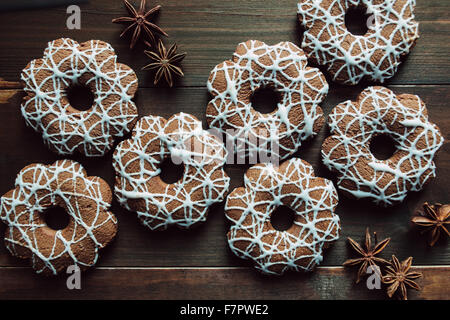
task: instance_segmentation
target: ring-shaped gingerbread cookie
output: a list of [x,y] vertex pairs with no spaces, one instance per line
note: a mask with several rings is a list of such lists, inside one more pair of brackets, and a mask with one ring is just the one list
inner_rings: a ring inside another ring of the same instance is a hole
[[[5,233],[5,245],[9,252],[16,257],[30,260],[36,272],[46,275],[55,275],[65,271],[70,266],[75,265],[83,270],[97,263],[99,249],[104,248],[115,237],[117,230],[117,219],[109,210],[112,199],[112,193],[107,183],[101,178],[87,175],[81,164],[70,160],[59,160],[51,165],[31,164],[22,169],[17,176],[14,189],[6,193],[1,197],[0,218],[7,226]],[[46,210],[53,207],[57,207],[66,212],[69,218],[68,225],[60,230],[53,230],[46,222]]]
[[[292,43],[288,42],[281,42],[272,46],[260,41],[250,40],[238,45],[232,59],[217,65],[211,72],[207,85],[209,91],[214,98],[208,104],[206,112],[208,125],[217,129],[234,143],[236,153],[239,160],[259,155],[263,152],[273,158],[283,159],[296,152],[304,140],[316,135],[324,123],[323,113],[319,105],[325,97],[328,91],[328,85],[323,75],[318,69],[307,66],[307,59],[302,50]],[[268,87],[277,92],[280,98],[275,110],[269,113],[261,113],[252,108],[251,98],[258,89]]]
[[[422,100],[416,95],[406,94],[395,95],[391,90],[383,87],[369,87],[360,93],[356,101],[346,101],[336,106],[329,115],[328,124],[332,135],[324,140],[322,147],[322,156],[323,162],[329,169],[338,173],[338,188],[347,195],[354,198],[367,198],[382,206],[390,206],[402,201],[409,191],[420,191],[429,180],[435,177],[435,165],[433,161],[434,155],[443,143],[443,138],[437,126],[429,121],[426,107]],[[389,159],[381,160],[376,158],[370,149],[372,139],[380,135],[385,135],[393,139],[396,145],[395,151]]]
[[[314,62],[327,68],[334,81],[345,84],[354,85],[358,83],[364,78],[381,83],[395,75],[403,57],[409,53],[418,38],[418,24],[414,19],[415,0],[313,0],[301,0],[298,4],[298,16],[301,24],[305,30],[303,37],[302,47],[305,52]],[[363,35],[352,34],[346,27],[345,18],[347,12],[353,8],[363,8],[369,16],[367,20],[367,32]]]
[[[26,94],[21,110],[27,124],[36,131],[41,133],[44,141],[52,150],[62,155],[69,155],[77,151],[87,156],[101,156],[111,149],[115,137],[120,137],[129,132],[132,128],[137,118],[137,109],[132,99],[138,87],[136,74],[131,68],[123,64],[117,63],[117,57],[113,48],[107,43],[96,39],[79,44],[74,39],[62,38],[49,42],[42,58],[33,60],[23,70],[21,76]],[[70,103],[68,98],[69,88],[74,85],[86,86],[94,95],[92,107],[83,111],[75,109]]]
[[[234,189],[227,198],[225,207],[226,217],[231,221],[232,225],[228,233],[228,242],[232,251],[241,258],[253,260],[257,269],[266,274],[281,274],[288,270],[301,271],[310,271],[323,260],[322,251],[339,238],[340,224],[339,216],[334,213],[338,200],[337,192],[331,181],[314,175],[314,170],[310,164],[298,158],[293,158],[282,163],[279,167],[272,164],[258,164],[249,168],[244,177],[244,186]],[[271,224],[271,217],[274,211],[281,206],[285,206],[294,211],[294,217],[292,225],[286,230],[279,231]]]
[[[117,147],[113,156],[113,164],[116,174],[115,193],[120,204],[128,210],[136,212],[143,225],[152,230],[163,230],[172,225],[184,228],[188,228],[198,223],[206,220],[210,206],[223,200],[228,190],[230,179],[224,171],[224,166],[227,154],[223,143],[214,135],[203,129],[200,121],[192,115],[184,113],[174,115],[167,120],[157,116],[146,116],[140,119],[133,130],[132,138],[121,142]],[[183,166],[183,172],[179,180],[172,183],[166,183],[161,177],[162,171],[161,167],[165,159],[171,159],[174,163]]]

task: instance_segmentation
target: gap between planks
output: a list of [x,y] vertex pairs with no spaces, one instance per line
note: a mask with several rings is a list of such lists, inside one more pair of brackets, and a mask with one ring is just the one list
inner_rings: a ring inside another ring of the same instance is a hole
[[[255,269],[252,267],[226,266],[185,266],[187,267],[179,266],[160,266],[144,267],[122,266],[100,266],[98,267],[93,267],[94,269],[103,270],[200,270],[250,270]],[[414,269],[449,269],[450,272],[450,265],[415,265],[411,267]],[[317,271],[336,270],[347,270],[349,269],[342,266],[319,266],[313,269]],[[0,270],[21,270],[32,269],[31,267],[25,266],[0,266]]]
[[[403,87],[422,87],[445,86],[449,86],[450,83],[446,83],[418,84],[386,84],[374,83],[367,86],[383,86],[395,88],[396,87],[400,88]],[[21,91],[23,88],[19,82],[7,81],[0,81],[0,90],[5,91],[10,90]],[[172,89],[181,88],[196,88],[194,89],[202,88],[206,89],[206,85],[197,86],[177,86]],[[160,87],[152,86],[139,86],[139,89],[160,89]]]

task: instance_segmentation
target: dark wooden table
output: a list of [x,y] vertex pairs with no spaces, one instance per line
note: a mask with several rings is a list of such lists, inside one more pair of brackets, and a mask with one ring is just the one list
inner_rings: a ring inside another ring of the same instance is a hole
[[[416,17],[420,24],[420,39],[394,78],[386,85],[396,92],[417,94],[426,102],[431,119],[439,126],[446,140],[436,159],[437,177],[421,192],[411,193],[401,205],[386,210],[361,201],[351,201],[341,197],[337,210],[342,222],[342,236],[326,254],[324,261],[312,274],[289,273],[282,277],[264,277],[255,272],[250,263],[236,258],[229,250],[225,236],[229,226],[224,216],[223,206],[216,206],[205,224],[188,231],[174,229],[162,232],[151,232],[139,224],[135,214],[122,210],[115,201],[112,209],[120,221],[117,239],[101,253],[98,265],[82,275],[82,290],[67,290],[66,277],[46,278],[34,274],[27,262],[11,257],[0,241],[0,298],[53,298],[184,299],[381,299],[386,296],[383,290],[368,290],[364,284],[354,285],[355,270],[346,270],[340,266],[351,254],[345,238],[361,239],[367,226],[378,233],[379,238],[391,236],[392,240],[382,256],[388,258],[395,253],[401,260],[413,255],[416,270],[423,272],[423,278],[419,282],[424,290],[408,294],[412,299],[448,299],[450,291],[450,248],[447,241],[440,241],[433,249],[427,246],[425,237],[412,228],[409,221],[415,209],[424,201],[449,203],[450,155],[449,135],[450,117],[448,102],[450,98],[450,2],[445,0],[417,0]],[[59,158],[45,147],[40,136],[27,127],[20,114],[20,105],[23,94],[18,80],[22,69],[30,60],[41,56],[47,42],[60,37],[70,37],[79,41],[100,39],[111,43],[116,50],[120,61],[126,63],[137,71],[140,86],[136,99],[140,114],[169,116],[180,111],[191,113],[204,120],[205,108],[209,98],[205,85],[210,71],[216,64],[230,58],[237,44],[248,39],[259,39],[271,44],[288,40],[300,45],[301,33],[296,19],[296,0],[211,1],[207,0],[159,1],[163,7],[157,23],[170,34],[166,44],[176,41],[188,54],[183,63],[185,77],[172,89],[154,86],[151,75],[139,69],[148,62],[141,46],[129,51],[129,38],[119,39],[122,27],[111,23],[112,18],[125,15],[124,5],[118,0],[93,0],[81,7],[81,30],[67,30],[66,25],[66,8],[61,8],[0,13],[0,194],[4,193],[13,187],[16,174],[21,168],[33,162],[50,163]],[[327,133],[325,126],[318,137],[303,146],[297,155],[314,165],[317,175],[334,178],[320,163],[319,147]],[[71,157],[84,165],[90,175],[99,175],[113,186],[113,172],[110,153],[101,159],[87,159],[80,156]],[[330,82],[330,92],[322,105],[326,116],[338,102],[355,98],[365,85],[354,87],[341,86]],[[242,176],[247,167],[234,165],[226,168],[234,187],[242,184]],[[6,229],[2,224],[0,234]]]

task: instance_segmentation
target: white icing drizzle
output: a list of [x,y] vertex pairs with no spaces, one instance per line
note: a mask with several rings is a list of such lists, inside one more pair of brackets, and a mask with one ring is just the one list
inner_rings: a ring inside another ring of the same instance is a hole
[[[98,258],[98,249],[104,247],[114,238],[117,227],[117,221],[114,215],[108,211],[112,198],[111,192],[106,182],[97,177],[88,177],[84,169],[79,163],[69,160],[60,160],[51,165],[33,164],[23,168],[17,176],[14,189],[3,195],[1,199],[0,218],[8,227],[5,233],[5,245],[12,255],[22,258],[29,258],[37,273],[51,274],[55,275],[64,270],[70,265],[76,265],[82,268],[89,267],[95,264]],[[65,209],[70,217],[69,225],[64,229],[55,231],[49,228],[45,223],[42,213],[46,208],[57,205]]]
[[[192,115],[184,113],[178,113],[167,120],[157,116],[145,116],[138,121],[133,131],[133,137],[120,143],[115,150],[113,157],[113,166],[116,172],[115,193],[120,204],[128,210],[137,212],[138,216],[143,224],[152,230],[164,230],[170,225],[176,225],[183,228],[188,228],[201,221],[205,221],[208,210],[210,206],[223,200],[228,190],[230,180],[223,168],[226,158],[226,150],[223,144],[218,138],[204,130],[200,121]],[[164,183],[159,176],[161,172],[160,165],[166,157],[172,157],[172,161],[184,164],[184,173],[180,180],[171,184]]]
[[[332,182],[326,179],[314,176],[314,170],[310,164],[298,158],[293,158],[276,167],[271,164],[258,164],[250,168],[244,178],[244,187],[234,189],[227,198],[225,208],[226,216],[232,223],[228,236],[229,245],[232,251],[241,258],[253,260],[257,269],[266,274],[281,274],[290,269],[297,271],[310,271],[323,260],[322,253],[324,246],[338,239],[340,228],[339,216],[333,213],[338,202],[338,196]],[[286,205],[295,211],[296,215],[293,226],[284,231],[279,231],[273,228],[270,222],[271,213],[280,205]]]
[[[113,48],[107,43],[97,40],[93,40],[79,44],[70,38],[62,38],[49,42],[42,58],[31,61],[26,68],[22,71],[21,78],[24,83],[24,89],[27,94],[21,108],[22,114],[28,125],[38,132],[42,133],[43,140],[53,150],[62,155],[70,155],[76,150],[87,156],[101,156],[111,149],[114,137],[121,137],[130,131],[130,127],[137,117],[137,110],[135,104],[131,101],[137,88],[137,79],[133,70],[124,64],[119,64]],[[94,102],[92,107],[85,111],[78,111],[71,107],[67,98],[66,89],[71,85],[81,82],[91,89],[94,95]]]
[[[370,0],[339,0],[321,1],[301,0],[298,4],[298,13],[300,22],[305,29],[302,47],[310,58],[320,65],[325,65],[335,81],[351,85],[357,84],[365,77],[373,81],[382,82],[391,77],[396,73],[402,57],[408,54],[418,37],[418,24],[414,19],[415,0],[384,0],[380,1]],[[368,32],[364,35],[352,35],[345,26],[345,14],[350,7],[356,7],[361,4],[367,7],[367,13],[373,15],[373,23],[368,25]]]
[[[433,161],[435,153],[443,143],[443,138],[437,126],[428,120],[426,107],[420,98],[414,95],[395,95],[391,90],[381,87],[369,87],[360,93],[357,102],[346,101],[336,106],[332,111],[329,117],[328,122],[332,135],[325,140],[322,147],[322,156],[323,162],[329,169],[338,172],[338,188],[357,198],[368,198],[380,205],[389,206],[403,201],[409,191],[419,191],[431,178],[435,177],[435,165]],[[372,137],[381,134],[388,134],[397,144],[397,150],[392,157],[386,160],[379,160],[374,157],[369,148]],[[407,100],[408,106],[402,104],[402,99]],[[328,150],[323,150],[326,145]]]
[[[323,122],[323,113],[318,104],[322,102],[328,92],[328,85],[322,73],[316,68],[307,67],[307,58],[301,49],[289,42],[280,42],[272,47],[260,41],[250,40],[239,44],[233,56],[232,61],[226,61],[216,66],[212,71],[206,86],[214,98],[209,102],[207,109],[207,121],[210,126],[218,129],[221,133],[226,135],[228,140],[234,144],[238,158],[247,158],[252,154],[259,154],[263,150],[270,150],[282,159],[287,157],[297,151],[303,141],[316,135]],[[265,114],[256,111],[251,105],[251,94],[261,87],[271,87],[279,93],[281,98],[276,110],[271,113]],[[279,145],[279,151],[271,146]]]

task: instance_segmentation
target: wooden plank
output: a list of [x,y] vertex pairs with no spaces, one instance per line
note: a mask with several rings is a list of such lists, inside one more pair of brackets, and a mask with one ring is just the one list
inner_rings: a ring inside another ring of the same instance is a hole
[[[449,86],[392,86],[394,92],[418,94],[427,104],[431,118],[441,129],[447,140],[436,159],[437,167],[437,178],[428,185],[423,192],[411,194],[404,203],[399,206],[386,210],[364,202],[347,200],[342,197],[337,212],[342,220],[343,229],[341,238],[327,253],[322,265],[329,266],[338,266],[347,258],[350,252],[345,240],[347,236],[360,240],[367,226],[379,233],[379,237],[392,237],[391,243],[385,251],[384,257],[388,259],[393,252],[401,257],[415,256],[415,263],[423,265],[441,264],[450,264],[450,248],[442,243],[431,249],[427,247],[424,237],[410,227],[409,220],[414,208],[425,201],[449,203],[450,152],[449,135],[450,116],[447,103],[450,99]],[[99,266],[248,266],[248,263],[237,258],[229,251],[225,236],[228,226],[221,206],[216,206],[210,213],[207,223],[189,231],[171,230],[163,232],[151,232],[140,225],[135,215],[121,209],[115,201],[112,208],[119,220],[119,234],[113,244],[102,252],[99,262]],[[0,155],[0,195],[13,187],[16,174],[22,167],[34,162],[50,163],[59,158],[45,147],[39,135],[26,127],[19,111],[20,100],[23,95],[19,92],[9,99],[9,103],[0,105],[0,147],[3,151]],[[147,88],[139,90],[136,100],[141,115],[153,114],[167,117],[174,113],[182,111],[191,113],[204,120],[204,113],[208,98],[205,88],[178,88],[175,95],[172,90]],[[303,146],[298,154],[313,165],[317,175],[334,178],[321,164],[319,148],[328,131],[323,127],[318,137]],[[111,153],[100,159],[88,159],[78,156],[71,157],[83,164],[90,175],[102,176],[110,185],[114,184]],[[328,114],[334,105],[347,99],[355,98],[361,87],[333,86],[323,106],[324,112]],[[232,179],[232,187],[242,185],[242,177],[247,167],[243,165],[233,165],[226,168]],[[10,256],[1,242],[0,247],[0,266],[24,266],[28,264]],[[0,235],[6,227],[0,225]]]
[[[20,82],[18,81],[6,81],[1,78],[0,79],[0,88],[5,89],[7,88],[14,89],[22,88],[22,86]],[[5,103],[3,100],[1,103]]]
[[[257,39],[272,43],[289,40],[300,45],[300,32],[296,16],[296,0],[270,1],[229,1],[211,2],[207,0],[178,2],[173,0],[164,2],[162,11],[158,19],[158,24],[168,32],[170,37],[165,43],[178,42],[181,49],[188,53],[183,65],[186,76],[176,86],[204,86],[210,71],[216,64],[230,58],[237,44],[248,39]],[[0,20],[3,26],[0,36],[0,76],[9,81],[17,82],[22,69],[31,59],[40,57],[47,42],[62,36],[71,37],[79,41],[98,39],[110,42],[117,51],[120,61],[127,63],[136,70],[142,87],[152,87],[152,76],[139,69],[148,62],[141,45],[131,52],[128,48],[129,38],[119,39],[119,35],[123,27],[110,22],[112,18],[126,14],[121,1],[100,0],[82,6],[82,30],[67,30],[65,22],[67,16],[63,8],[6,13],[0,13]],[[450,24],[448,20],[449,1],[418,1],[417,16],[421,23],[420,30],[421,37],[413,51],[402,65],[398,73],[389,83],[394,84],[449,84],[450,64]]]
[[[441,129],[446,141],[436,159],[438,176],[421,192],[411,194],[401,205],[385,210],[363,201],[350,201],[341,197],[337,212],[341,218],[343,228],[341,238],[327,252],[321,267],[308,274],[288,274],[282,277],[270,278],[262,276],[253,270],[250,262],[236,258],[229,250],[225,236],[229,226],[225,218],[222,205],[213,206],[207,223],[188,231],[173,229],[163,232],[151,232],[140,225],[135,215],[120,208],[114,200],[112,209],[119,219],[119,232],[116,240],[101,252],[98,266],[82,274],[82,290],[67,290],[65,275],[54,278],[47,278],[34,274],[27,262],[11,257],[0,239],[0,299],[279,299],[384,299],[386,294],[380,290],[367,290],[364,284],[354,285],[355,271],[337,267],[352,254],[345,237],[361,240],[366,226],[377,232],[380,239],[389,236],[393,239],[381,256],[388,259],[393,253],[402,259],[414,255],[414,269],[425,274],[419,282],[423,288],[422,292],[409,291],[411,299],[449,299],[450,248],[444,240],[431,249],[427,246],[425,240],[409,223],[412,212],[424,201],[449,203],[450,152],[449,141],[450,114],[447,109],[450,98],[450,30],[450,1],[434,0],[418,0],[416,12],[421,38],[396,75],[389,83],[394,92],[419,94],[427,104],[431,118]],[[18,82],[22,68],[32,59],[40,57],[47,42],[62,36],[71,37],[79,41],[98,39],[110,42],[118,53],[119,61],[130,65],[138,73],[140,88],[136,100],[141,115],[153,114],[167,117],[181,111],[192,113],[204,121],[204,112],[209,99],[205,86],[210,70],[217,64],[231,57],[237,43],[249,39],[258,39],[271,43],[290,41],[300,45],[301,35],[295,12],[297,0],[275,0],[255,1],[165,0],[157,23],[171,35],[164,43],[177,42],[188,55],[182,65],[187,76],[177,83],[177,89],[154,88],[152,75],[139,70],[147,61],[141,45],[131,52],[128,48],[129,38],[119,39],[123,27],[110,23],[111,19],[126,14],[122,1],[96,0],[82,6],[82,30],[66,30],[66,12],[65,7],[0,14],[0,151],[0,195],[13,187],[16,174],[22,167],[34,162],[50,163],[59,158],[44,146],[40,136],[25,126],[19,108],[23,93]],[[305,144],[296,155],[312,163],[317,175],[335,179],[321,164],[319,148],[328,131],[324,127],[317,138]],[[110,154],[100,159],[86,159],[78,155],[71,158],[81,162],[91,175],[101,176],[112,186],[114,180]],[[326,116],[338,102],[355,98],[363,86],[347,87],[330,83],[330,92],[322,107]],[[247,165],[233,165],[225,167],[232,180],[232,188],[241,185]],[[6,227],[0,223],[0,236]],[[158,2],[148,0],[148,6]]]
[[[321,299],[386,299],[385,289],[368,290],[365,282],[355,285],[355,272],[339,268],[317,268],[314,272],[306,274],[287,274],[281,277],[265,277],[248,268],[105,268],[98,268],[81,275],[81,290],[68,290],[66,286],[67,276],[65,275],[55,278],[48,278],[35,274],[28,268],[0,268],[0,279],[2,279],[0,289],[0,299],[99,299],[148,299],[169,300],[174,299],[207,300],[222,299],[226,300],[251,299],[261,300],[266,299],[300,300]],[[450,267],[415,267],[414,270],[423,273],[423,277],[417,281],[423,289],[419,292],[412,290],[407,291],[409,299],[449,299],[448,292]]]
[[0,104],[5,104],[9,103],[9,100],[15,96],[17,93],[18,95],[19,90],[15,89],[9,89],[11,90],[2,89],[4,90],[0,90]]

